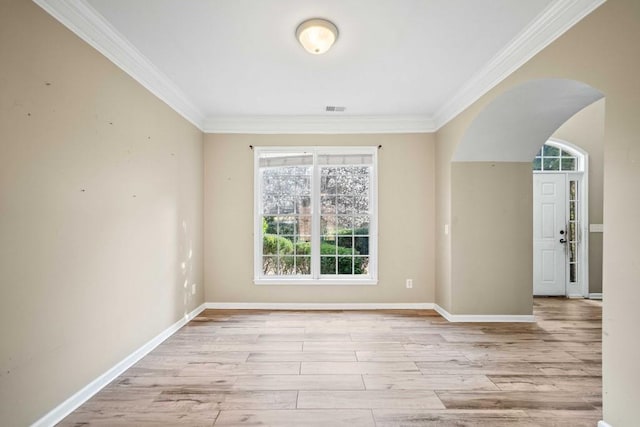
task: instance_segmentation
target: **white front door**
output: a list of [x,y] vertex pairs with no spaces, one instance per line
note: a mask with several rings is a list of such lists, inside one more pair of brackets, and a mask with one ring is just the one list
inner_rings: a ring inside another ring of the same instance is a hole
[[534,253],[533,258],[533,295],[566,295],[566,261],[565,248],[567,216],[566,209],[567,201],[566,197],[567,179],[566,174],[545,173],[533,174],[533,249]]

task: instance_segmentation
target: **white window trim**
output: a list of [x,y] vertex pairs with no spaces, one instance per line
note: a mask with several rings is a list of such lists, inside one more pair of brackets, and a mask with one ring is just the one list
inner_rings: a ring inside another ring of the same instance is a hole
[[[378,188],[377,179],[378,173],[377,146],[281,146],[271,147],[254,147],[254,284],[259,285],[378,285]],[[367,154],[372,155],[373,159],[370,188],[370,210],[372,219],[369,226],[369,276],[356,277],[349,275],[332,275],[328,277],[319,275],[320,256],[312,256],[312,263],[317,264],[313,270],[320,276],[312,278],[302,278],[298,276],[286,277],[279,276],[274,278],[262,276],[262,257],[263,243],[261,239],[262,231],[261,186],[259,160],[262,153],[290,152],[288,151],[300,151],[314,154],[314,172],[312,180],[312,198],[313,202],[312,221],[312,254],[320,252],[320,212],[315,201],[320,199],[320,189],[319,168],[315,167],[318,154]]]
[[[555,138],[551,138],[541,147],[541,151],[545,145],[554,147],[569,153],[576,158],[576,170],[534,170],[533,172],[537,174],[554,173],[581,173],[586,172],[588,165],[588,153],[571,143]],[[554,156],[548,156],[545,158],[556,157]],[[535,156],[534,159],[539,157]]]

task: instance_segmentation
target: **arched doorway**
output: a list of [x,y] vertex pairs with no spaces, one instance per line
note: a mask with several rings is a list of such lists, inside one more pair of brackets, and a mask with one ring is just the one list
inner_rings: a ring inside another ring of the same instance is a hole
[[533,161],[533,295],[541,296],[589,297],[588,217],[588,154],[578,147],[567,142],[550,138],[540,149]]
[[450,306],[454,314],[485,315],[484,320],[502,320],[508,313],[510,321],[530,321],[533,310],[533,211],[532,160],[545,142],[566,122],[578,112],[603,97],[601,92],[582,82],[564,79],[540,79],[523,83],[501,94],[486,105],[469,124],[453,153],[451,166],[450,237]]

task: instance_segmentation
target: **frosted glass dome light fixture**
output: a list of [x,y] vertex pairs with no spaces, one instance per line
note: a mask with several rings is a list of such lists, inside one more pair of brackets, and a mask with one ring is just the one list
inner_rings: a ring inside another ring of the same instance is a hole
[[338,36],[338,29],[333,23],[327,20],[319,18],[314,18],[303,22],[296,28],[296,37],[304,48],[306,50],[310,53],[318,55],[327,52],[335,42]]

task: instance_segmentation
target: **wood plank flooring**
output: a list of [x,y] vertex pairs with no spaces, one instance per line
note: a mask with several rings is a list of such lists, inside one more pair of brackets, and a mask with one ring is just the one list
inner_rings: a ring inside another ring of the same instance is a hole
[[449,323],[432,310],[340,311],[255,311],[207,310],[200,315],[61,422],[61,426],[107,425],[270,426],[380,426],[595,426],[601,418],[601,302],[536,297],[534,311],[536,324]]

